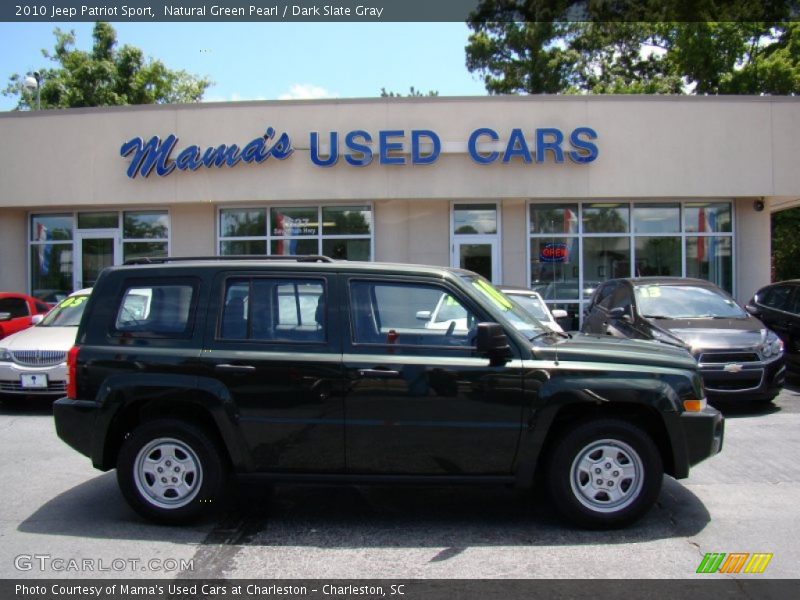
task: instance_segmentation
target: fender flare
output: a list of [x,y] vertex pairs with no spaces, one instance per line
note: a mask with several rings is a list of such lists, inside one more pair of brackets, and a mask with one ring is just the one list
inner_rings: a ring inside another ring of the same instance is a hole
[[122,433],[115,422],[125,414],[137,407],[179,395],[183,397],[182,404],[195,407],[211,419],[236,471],[252,471],[253,461],[237,425],[238,412],[229,390],[221,382],[212,378],[173,374],[157,374],[125,373],[109,376],[100,387],[96,401],[100,409],[96,422],[96,430],[105,434],[94,438],[92,452],[92,462],[98,468],[107,470],[115,467],[114,460],[115,451],[112,445],[116,436]]

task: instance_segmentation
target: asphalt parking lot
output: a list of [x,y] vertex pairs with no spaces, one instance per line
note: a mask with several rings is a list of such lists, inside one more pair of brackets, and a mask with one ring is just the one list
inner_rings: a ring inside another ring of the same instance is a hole
[[694,468],[688,480],[666,478],[657,506],[638,524],[623,531],[597,532],[577,530],[563,523],[539,495],[504,488],[315,486],[281,485],[274,489],[248,481],[240,484],[233,504],[214,519],[184,528],[157,526],[144,521],[127,507],[116,485],[115,472],[102,473],[56,438],[49,405],[0,406],[0,482],[0,578],[188,577],[197,578],[705,578],[735,576],[694,574],[705,552],[761,552],[774,554],[763,577],[796,578],[800,551],[800,384],[785,389],[771,408],[729,403],[720,406],[727,418],[724,452]]

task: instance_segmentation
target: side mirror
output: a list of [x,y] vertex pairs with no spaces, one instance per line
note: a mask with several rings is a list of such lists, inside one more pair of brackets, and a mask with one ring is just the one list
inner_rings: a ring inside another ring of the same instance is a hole
[[478,353],[489,358],[492,365],[503,364],[510,357],[511,350],[507,337],[503,329],[499,324],[490,322],[477,323],[476,346]]
[[627,323],[633,323],[633,320],[630,314],[627,313],[627,309],[624,307],[615,307],[608,312],[608,317],[611,319],[618,319],[623,321]]
[[566,310],[562,309],[552,309],[551,313],[554,319],[559,319],[568,317],[568,313]]
[[757,317],[759,316],[761,311],[759,309],[756,305],[748,303],[749,304],[745,305],[745,310],[750,314]]
[[33,315],[31,319],[32,325],[37,325],[42,322],[44,318],[44,314],[35,314],[37,315]]
[[416,319],[424,321],[429,321],[432,315],[432,312],[428,310],[421,310],[416,312]]
[[7,321],[11,319],[11,313],[7,312],[0,312],[0,322],[5,321]]

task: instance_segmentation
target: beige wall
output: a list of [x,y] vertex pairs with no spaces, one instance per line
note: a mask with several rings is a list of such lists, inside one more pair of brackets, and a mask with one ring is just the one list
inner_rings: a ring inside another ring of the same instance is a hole
[[216,211],[214,206],[210,204],[196,204],[194,205],[174,205],[170,207],[171,231],[171,255],[176,256],[212,256],[217,254],[215,247],[215,233]]
[[375,261],[407,262],[445,266],[450,265],[449,236],[449,203],[445,201],[428,200],[377,201],[374,203],[375,215]]
[[770,228],[771,223],[769,210],[765,207],[761,212],[754,209],[754,199],[740,199],[735,202],[736,214],[735,249],[735,271],[736,283],[735,296],[738,302],[745,303],[752,297],[755,291],[770,282],[771,259]]
[[23,210],[17,210],[0,207],[0,291],[19,292],[28,292],[27,271],[27,221],[27,213]]
[[502,257],[503,261],[502,270],[504,284],[514,286],[528,287],[527,272],[528,220],[525,200],[505,200],[502,204]]
[[[67,110],[0,114],[0,174],[4,183],[0,206],[77,206],[115,204],[173,204],[202,202],[287,201],[461,198],[589,198],[797,196],[800,189],[800,171],[794,167],[800,148],[800,104],[794,98],[726,97],[527,97],[510,97],[299,101]],[[177,134],[179,149],[191,145],[244,144],[262,134],[267,125],[290,134],[296,152],[283,162],[271,158],[262,164],[174,173],[166,177],[128,179],[125,173],[129,161],[118,154],[123,142],[137,136]],[[436,164],[425,166],[383,166],[351,167],[343,159],[331,169],[314,166],[309,159],[309,132],[317,130],[326,141],[328,132],[364,129],[377,139],[379,129],[434,129],[442,140],[443,152]],[[465,154],[467,137],[477,127],[493,127],[505,141],[514,127],[522,128],[531,143],[537,127],[559,127],[566,135],[580,125],[596,129],[599,158],[588,165],[546,163],[477,165]]]

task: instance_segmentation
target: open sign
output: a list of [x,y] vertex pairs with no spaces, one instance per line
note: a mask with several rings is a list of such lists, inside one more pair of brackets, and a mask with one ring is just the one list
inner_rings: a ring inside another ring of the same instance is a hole
[[560,242],[551,242],[545,244],[540,251],[540,262],[551,263],[557,263],[568,262],[569,258],[569,250],[566,243]]

